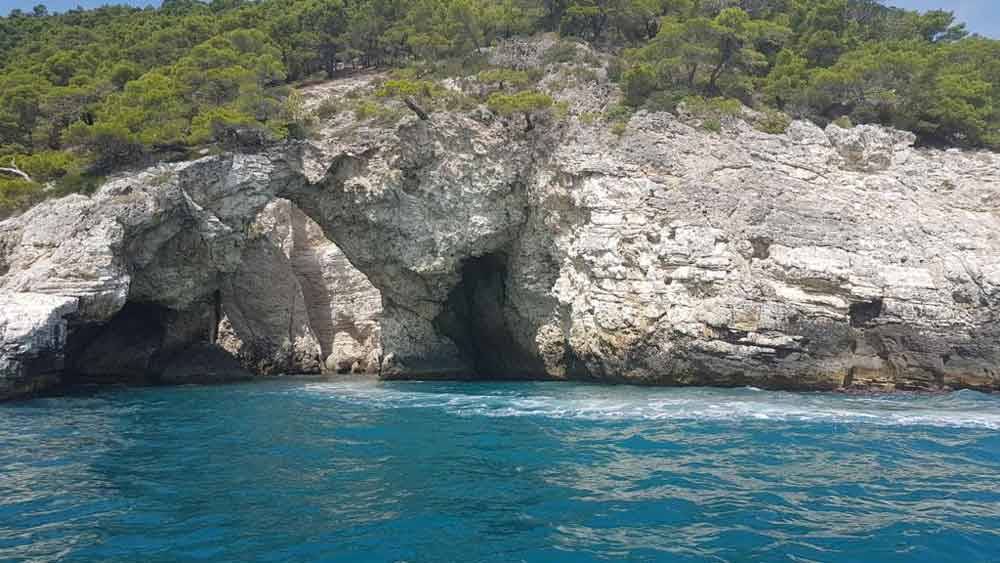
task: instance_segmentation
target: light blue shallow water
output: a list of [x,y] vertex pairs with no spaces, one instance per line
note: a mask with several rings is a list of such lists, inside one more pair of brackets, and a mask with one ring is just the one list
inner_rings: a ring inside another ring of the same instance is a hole
[[947,396],[875,397],[761,392],[756,390],[650,389],[553,384],[475,384],[300,381],[233,386],[107,390],[0,406],[0,561],[463,561],[1000,561],[1000,399],[966,391]]

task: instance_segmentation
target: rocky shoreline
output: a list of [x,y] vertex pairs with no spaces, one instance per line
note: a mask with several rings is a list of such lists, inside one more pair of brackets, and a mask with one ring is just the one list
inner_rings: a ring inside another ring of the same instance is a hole
[[[621,135],[578,117],[614,98],[615,90],[581,86],[561,91],[570,117],[542,123],[531,131],[484,111],[435,113],[428,121],[411,114],[384,126],[341,114],[325,122],[312,138],[251,154],[225,154],[116,176],[93,195],[50,200],[0,224],[0,399],[77,381],[154,382],[228,381],[287,373],[362,373],[385,378],[531,378],[659,385],[717,385],[799,390],[1000,390],[1000,154],[914,148],[912,135],[869,125],[845,129],[795,121],[784,134],[766,134],[735,118],[714,134],[666,113],[637,113]],[[315,86],[305,92],[313,104],[359,87],[351,80]]]

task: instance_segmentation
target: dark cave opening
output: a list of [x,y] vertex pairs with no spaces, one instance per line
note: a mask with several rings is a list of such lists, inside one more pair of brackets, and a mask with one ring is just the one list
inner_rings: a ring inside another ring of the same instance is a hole
[[462,265],[460,282],[451,292],[443,310],[434,320],[434,325],[438,332],[454,342],[477,378],[490,379],[531,379],[540,377],[544,372],[539,360],[516,339],[508,318],[510,314],[508,287],[508,256],[500,252],[466,259]]
[[215,345],[213,339],[217,318],[216,306],[206,301],[184,311],[176,311],[156,304],[129,302],[107,322],[72,325],[67,335],[65,383],[113,383],[152,384],[189,377],[227,379],[240,376],[237,361]]
[[861,328],[868,325],[882,314],[884,305],[883,299],[877,298],[870,301],[859,302],[851,304],[849,308],[849,315],[850,325],[855,328]]
[[67,341],[67,379],[80,382],[143,382],[148,380],[150,371],[163,344],[166,332],[164,320],[166,310],[155,305],[139,303],[127,303],[109,322],[100,324],[91,323],[71,326]]

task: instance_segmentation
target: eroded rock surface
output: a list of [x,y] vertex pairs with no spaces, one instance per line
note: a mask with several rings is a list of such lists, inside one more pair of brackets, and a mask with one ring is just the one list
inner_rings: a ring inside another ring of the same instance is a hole
[[[409,114],[393,123],[362,121],[344,110],[322,122],[311,139],[255,155],[229,155],[162,167],[112,180],[93,197],[75,196],[41,204],[20,217],[0,223],[0,289],[7,304],[30,292],[68,300],[42,305],[0,338],[7,388],[33,388],[29,358],[60,358],[82,374],[165,381],[197,380],[198,368],[184,358],[215,366],[201,370],[208,380],[242,377],[237,365],[205,357],[225,348],[256,374],[295,371],[379,372],[383,377],[542,378],[681,385],[745,385],[789,389],[1000,389],[1000,155],[914,148],[912,135],[871,126],[844,129],[794,122],[785,134],[764,134],[741,120],[724,120],[722,133],[711,133],[667,113],[633,115],[623,133],[591,115],[619,99],[605,72],[580,72],[570,62],[542,80],[562,102],[569,116],[538,116],[530,132],[522,119],[501,119],[485,109],[434,112],[428,121]],[[372,88],[375,74],[306,89],[311,108],[328,96],[345,103],[348,92]],[[69,328],[65,345],[47,336],[62,322]],[[537,51],[504,55],[537,62]],[[34,369],[40,379],[57,368]]]
[[287,200],[278,198],[266,206],[251,227],[252,238],[244,249],[240,267],[222,283],[222,322],[219,329],[219,344],[237,356],[251,370],[264,374],[338,372],[377,373],[379,365],[379,315],[381,311],[381,295],[361,273],[352,266],[337,246],[326,238],[319,226]]
[[[217,322],[217,296],[222,281],[239,267],[250,223],[276,192],[302,177],[288,166],[283,152],[257,155],[224,155],[122,175],[108,182],[92,197],[77,195],[42,203],[20,216],[0,223],[0,296],[13,296],[44,309],[52,297],[72,304],[48,309],[67,329],[60,355],[53,351],[52,358],[66,356],[64,373],[101,380],[160,381],[168,365],[177,372],[185,361],[196,361],[188,349],[212,338]],[[51,384],[55,370],[31,370],[40,380]],[[228,371],[231,377],[246,377],[249,373]]]
[[66,341],[66,324],[65,317],[77,311],[77,300],[73,298],[29,293],[0,293],[0,400],[31,393],[50,385],[58,379],[59,374],[64,368],[64,349]]
[[741,121],[726,123],[722,135],[696,129],[669,114],[637,113],[619,138],[605,124],[573,119],[526,132],[517,124],[476,112],[434,114],[429,122],[410,116],[392,128],[330,122],[308,152],[304,170],[325,171],[288,196],[313,217],[384,294],[383,377],[544,377],[659,384],[751,385],[792,389],[994,389],[1000,387],[998,308],[1000,287],[1000,157],[994,153],[916,149],[912,135],[873,126],[845,129],[795,122],[784,135],[766,134]]

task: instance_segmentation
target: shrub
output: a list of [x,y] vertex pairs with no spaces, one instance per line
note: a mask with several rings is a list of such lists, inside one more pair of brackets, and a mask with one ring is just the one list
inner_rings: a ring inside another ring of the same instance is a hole
[[705,98],[698,96],[690,96],[683,99],[678,108],[693,119],[704,129],[711,132],[721,132],[724,119],[742,116],[743,106],[738,100],[723,98]]
[[648,111],[653,112],[668,112],[672,113],[676,112],[679,104],[685,97],[685,93],[675,90],[662,90],[652,94],[647,98],[642,107]]
[[621,58],[617,57],[613,57],[610,61],[607,67],[607,76],[610,81],[617,83],[622,79],[625,70],[625,66]]
[[315,111],[316,117],[321,120],[329,120],[336,116],[339,112],[339,108],[335,100],[331,98],[329,98],[322,101],[317,107]]
[[601,62],[595,55],[588,50],[581,50],[579,44],[572,41],[562,40],[552,46],[543,53],[542,60],[544,64],[553,64],[577,62],[590,66],[600,66]]
[[355,118],[360,121],[371,120],[376,124],[382,126],[386,126],[393,125],[403,117],[405,110],[385,106],[374,101],[365,100],[358,103],[354,110]]
[[544,52],[542,59],[545,64],[567,63],[576,61],[579,55],[577,44],[570,41],[559,41]]
[[610,106],[604,116],[610,121],[624,121],[626,122],[631,119],[632,113],[632,109],[627,106],[619,104]]
[[105,171],[109,171],[133,162],[143,154],[143,146],[133,133],[126,128],[113,122],[96,123],[92,125],[87,125],[82,122],[78,122],[68,128],[64,136],[64,142],[68,145],[79,149],[90,155],[98,169]]
[[754,125],[757,130],[771,134],[782,134],[786,132],[792,121],[790,117],[784,113],[770,109],[767,109],[763,112],[762,116],[755,120]]
[[62,178],[68,175],[78,173],[86,167],[86,160],[76,155],[63,151],[46,150],[32,155],[23,155],[16,157],[16,164],[37,182],[45,182]]
[[557,119],[561,121],[566,119],[569,114],[570,106],[569,102],[564,101],[560,101],[553,104],[554,113]]
[[854,127],[853,123],[849,116],[842,116],[832,121],[832,123],[837,126],[843,129],[850,129]]
[[507,69],[493,69],[480,72],[477,76],[478,80],[486,84],[496,84],[499,89],[503,90],[507,88],[518,89],[526,86],[533,81],[527,72]]
[[355,108],[354,113],[357,120],[364,120],[371,119],[379,114],[381,110],[381,106],[375,102],[369,101],[361,101]]
[[553,99],[546,94],[535,91],[525,91],[512,94],[495,93],[488,98],[487,105],[492,111],[508,117],[519,113],[524,116],[526,125],[525,131],[530,131],[534,126],[532,116],[543,111],[550,109],[554,104]]
[[18,180],[7,179],[6,177],[0,176],[0,218],[3,218],[27,207],[43,199],[43,188],[40,184]]
[[188,137],[188,142],[195,145],[228,139],[232,137],[235,130],[241,127],[247,127],[259,123],[253,117],[231,108],[220,107],[201,112],[192,120],[191,132]]
[[733,99],[717,97],[713,98],[706,98],[699,96],[690,96],[683,98],[682,103],[686,112],[697,117],[712,116],[721,118],[728,117],[737,117],[741,115],[743,107],[740,101]]

